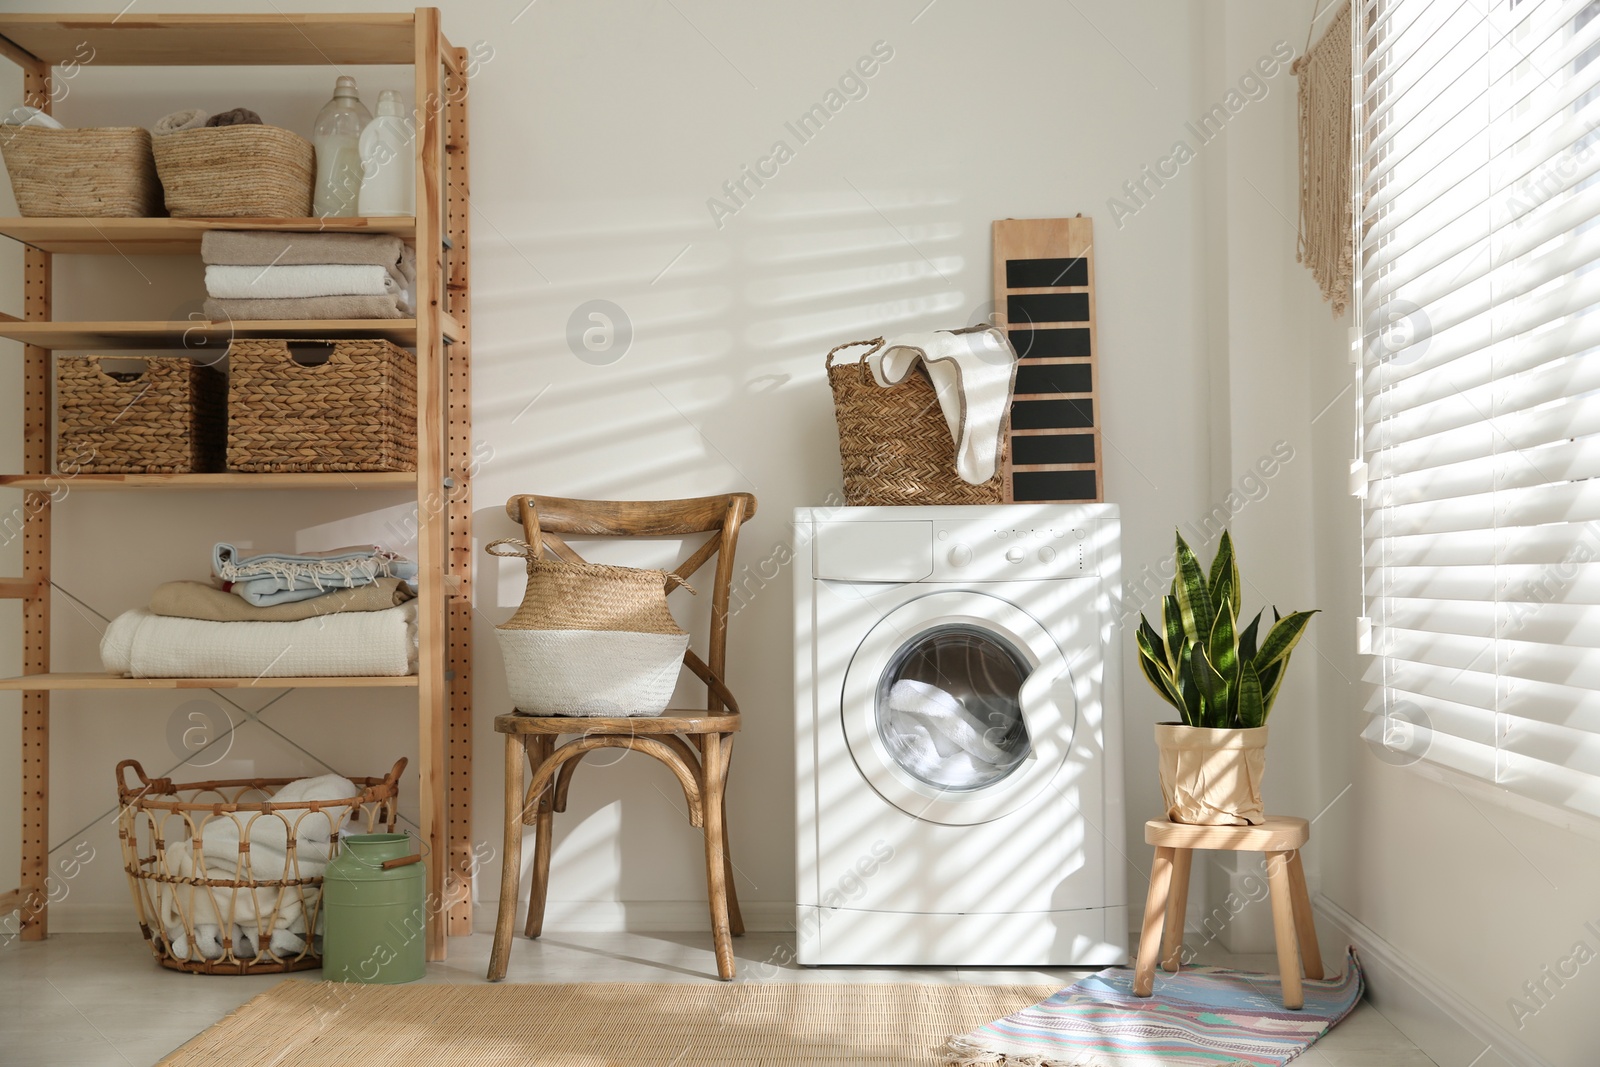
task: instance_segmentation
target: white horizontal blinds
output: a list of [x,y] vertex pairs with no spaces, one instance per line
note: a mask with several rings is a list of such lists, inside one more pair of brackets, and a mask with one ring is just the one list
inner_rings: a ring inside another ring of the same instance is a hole
[[1365,604],[1373,625],[1369,738],[1402,760],[1427,759],[1542,800],[1600,817],[1600,221],[1600,0],[1486,0],[1477,6],[1409,0],[1370,0],[1357,6],[1358,303],[1363,329],[1359,439],[1367,477],[1363,522]]

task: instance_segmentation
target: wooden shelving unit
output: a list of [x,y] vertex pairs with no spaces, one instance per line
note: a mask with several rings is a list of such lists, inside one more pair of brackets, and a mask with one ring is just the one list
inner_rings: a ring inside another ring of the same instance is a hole
[[[74,16],[0,14],[0,55],[23,68],[26,103],[50,111],[52,69],[93,50],[95,66],[206,65],[415,65],[418,215],[393,219],[174,219],[0,218],[0,234],[24,245],[24,317],[0,316],[0,337],[23,342],[24,471],[0,476],[0,487],[25,492],[22,575],[0,577],[0,598],[20,600],[23,614],[23,677],[0,679],[0,690],[22,691],[21,886],[0,893],[0,913],[20,912],[23,939],[39,940],[48,934],[50,692],[68,690],[411,687],[417,691],[419,754],[416,789],[428,876],[428,958],[444,959],[447,933],[470,933],[471,610],[470,463],[470,265],[468,219],[467,56],[443,37],[437,8],[418,8],[413,13]],[[397,491],[415,496],[418,506],[420,671],[408,677],[134,679],[105,674],[55,673],[50,670],[51,534],[54,507],[77,491]],[[138,350],[208,347],[221,351],[231,337],[383,337],[417,352],[418,471],[412,473],[123,475],[51,473],[52,354],[55,349]],[[52,257],[59,254],[194,255],[206,229],[396,234],[416,244],[418,309],[415,319],[275,322],[59,322],[52,319]]]

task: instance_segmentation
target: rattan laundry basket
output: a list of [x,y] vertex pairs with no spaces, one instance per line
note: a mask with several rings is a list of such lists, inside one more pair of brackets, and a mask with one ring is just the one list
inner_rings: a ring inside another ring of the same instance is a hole
[[162,215],[162,194],[153,157],[151,133],[140,127],[67,129],[59,130],[29,126],[0,126],[0,145],[20,214],[30,217],[153,217]]
[[105,356],[57,358],[57,467],[63,473],[182,473],[215,472],[223,469],[226,422],[227,381],[217,368],[180,357],[146,359],[142,371],[106,371]]
[[[1002,449],[994,476],[985,484],[973,485],[962,480],[956,472],[955,444],[940,407],[936,391],[924,368],[919,366],[897,386],[880,387],[873,378],[866,359],[885,343],[882,337],[837,346],[828,352],[825,366],[833,396],[839,437],[845,501],[848,506],[895,505],[979,505],[1005,502],[1004,471],[1009,435],[1002,434]],[[834,364],[835,354],[852,347],[865,347],[857,361]]]
[[[117,765],[118,835],[141,931],[161,966],[171,969],[206,974],[278,973],[319,967],[322,870],[337,852],[341,831],[352,821],[358,833],[393,832],[396,821],[399,779],[408,761],[402,757],[384,778],[350,778],[360,793],[336,800],[272,803],[273,796],[293,779],[216,780],[180,784],[166,778],[149,780],[136,760],[124,760]],[[138,781],[128,783],[125,771],[132,770]]]
[[315,170],[313,144],[292,131],[264,124],[245,124],[199,128],[155,136],[153,150],[168,212],[175,217],[256,217],[301,218],[310,217]]
[[316,342],[277,340],[234,340],[229,347],[228,467],[245,472],[405,471],[416,470],[416,366],[412,354],[381,338]]

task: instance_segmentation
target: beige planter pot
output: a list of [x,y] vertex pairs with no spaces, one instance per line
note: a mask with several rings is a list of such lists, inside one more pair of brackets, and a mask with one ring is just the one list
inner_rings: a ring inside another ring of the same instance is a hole
[[1202,825],[1261,825],[1264,819],[1261,785],[1264,773],[1268,728],[1234,729],[1193,728],[1179,723],[1159,723],[1155,727],[1160,779],[1168,819],[1174,822]]

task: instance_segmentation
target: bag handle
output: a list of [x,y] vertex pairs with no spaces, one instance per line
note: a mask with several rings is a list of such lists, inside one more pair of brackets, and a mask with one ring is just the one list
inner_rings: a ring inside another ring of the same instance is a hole
[[[526,558],[530,563],[535,561],[557,563],[569,562],[560,560],[544,561],[542,554],[535,546],[519,538],[502,538],[491,542],[484,548],[488,554],[500,557]],[[686,589],[692,595],[698,595],[698,591],[683,578],[673,571],[648,568],[621,567],[621,569],[639,571],[645,573],[658,573],[662,575],[668,592],[679,587]],[[599,565],[580,561],[589,566],[620,566],[618,565]]]
[[834,362],[834,357],[837,352],[848,348],[860,346],[870,346],[868,350],[857,358],[857,365],[860,369],[861,378],[864,383],[867,379],[868,373],[868,360],[884,346],[885,338],[881,336],[871,339],[848,342],[834,347],[826,354],[825,369],[832,369]]

